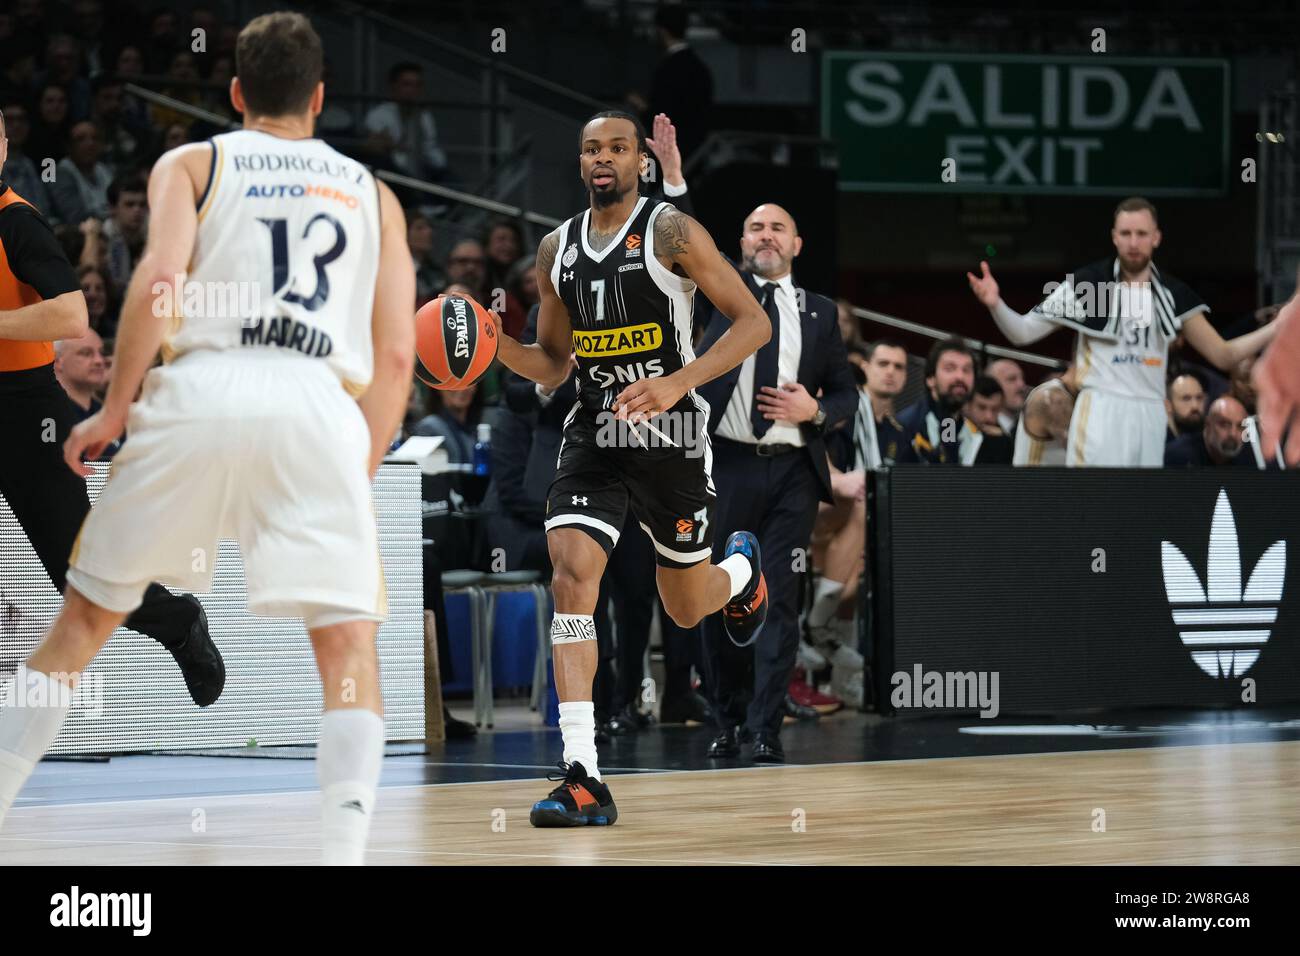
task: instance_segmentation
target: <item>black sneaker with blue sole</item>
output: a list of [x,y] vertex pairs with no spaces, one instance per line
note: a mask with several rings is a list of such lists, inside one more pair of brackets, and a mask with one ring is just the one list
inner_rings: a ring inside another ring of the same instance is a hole
[[613,826],[619,815],[607,785],[591,777],[580,762],[568,764],[562,761],[558,765],[561,773],[548,775],[548,780],[562,781],[546,798],[534,804],[530,814],[530,824],[540,828],[557,828],[583,826]]

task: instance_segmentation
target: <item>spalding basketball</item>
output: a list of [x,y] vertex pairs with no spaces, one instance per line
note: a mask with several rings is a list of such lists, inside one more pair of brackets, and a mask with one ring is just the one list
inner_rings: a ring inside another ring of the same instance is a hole
[[466,389],[480,378],[496,357],[498,342],[496,326],[491,314],[469,296],[454,294],[437,297],[420,308],[416,315],[416,375],[430,387],[446,390]]

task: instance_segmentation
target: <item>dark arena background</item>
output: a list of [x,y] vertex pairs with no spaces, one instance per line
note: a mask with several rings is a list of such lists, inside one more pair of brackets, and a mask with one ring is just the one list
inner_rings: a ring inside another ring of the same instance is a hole
[[[1280,2],[898,3],[613,0],[318,3],[15,0],[0,12],[5,185],[39,210],[78,277],[90,328],[55,344],[52,370],[83,419],[103,400],[128,316],[124,296],[150,235],[148,174],[168,151],[241,127],[229,95],[240,29],[276,9],[306,14],[324,46],[324,100],[314,135],[388,185],[404,211],[418,308],[443,294],[468,296],[500,316],[501,334],[532,342],[541,282],[572,268],[577,246],[542,276],[535,265],[543,238],[590,204],[578,147],[590,116],[611,109],[635,116],[652,142],[636,189],[690,214],[737,270],[782,342],[697,392],[719,410],[708,422],[713,511],[682,514],[667,545],[629,512],[599,589],[591,712],[601,775],[619,804],[617,825],[546,829],[529,823],[568,744],[553,664],[555,475],[575,383],[537,387],[498,362],[469,388],[439,391],[412,380],[408,410],[372,488],[388,613],[377,634],[386,747],[365,857],[370,866],[1009,866],[993,883],[938,869],[871,880],[869,919],[913,910],[934,919],[938,892],[1004,912],[1003,894],[1035,913],[989,924],[994,935],[1049,918],[1058,931],[1173,926],[1225,938],[1279,920],[1272,866],[1300,864],[1300,483],[1260,436],[1258,365],[1291,312],[1300,268],[1300,4]],[[316,753],[323,693],[302,619],[251,615],[238,541],[220,545],[211,590],[196,593],[227,671],[220,699],[200,709],[160,643],[121,627],[83,675],[59,734],[0,819],[0,865],[36,868],[21,921],[57,929],[57,892],[152,891],[158,936],[191,909],[236,902],[228,885],[177,899],[177,882],[119,866],[296,866],[320,862],[322,836]],[[64,604],[35,542],[60,521],[52,503],[18,516],[16,429],[35,428],[0,370],[5,466],[0,505],[0,767],[5,768],[4,713],[32,705],[18,676]],[[761,543],[770,617],[751,648],[727,640],[720,611],[684,628],[656,594],[655,559],[703,538],[707,522],[716,563],[731,531],[752,530]],[[726,319],[697,291],[691,316],[672,310],[680,354],[707,355]],[[768,371],[790,398],[765,440],[745,404]],[[654,369],[613,357],[618,390]],[[1085,266],[1097,262],[1114,287],[1092,301]],[[105,457],[87,483],[95,500],[116,466]],[[788,285],[794,300],[760,290],[759,273]],[[325,274],[323,247],[292,267]],[[1021,870],[1049,865],[1062,887]],[[618,235],[631,263],[642,237]],[[268,243],[256,224],[240,242]]]

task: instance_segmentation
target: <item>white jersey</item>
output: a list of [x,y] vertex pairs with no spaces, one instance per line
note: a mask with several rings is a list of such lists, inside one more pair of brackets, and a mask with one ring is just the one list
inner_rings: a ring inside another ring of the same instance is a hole
[[[1023,409],[1015,432],[1013,462],[1014,466],[1065,466],[1067,461],[1066,450],[1066,442],[1052,439],[1037,439],[1030,435],[1025,427]],[[1060,379],[1049,379],[1034,388],[1026,399],[1026,405],[1032,396],[1041,391],[1058,390],[1069,392]]]
[[1151,284],[1136,286],[1121,285],[1118,297],[1122,303],[1118,325],[1119,339],[1115,341],[1081,332],[1077,337],[1074,361],[1080,388],[1095,388],[1118,395],[1163,403],[1166,393],[1167,358],[1172,339],[1166,336],[1160,323],[1155,319]]
[[1149,264],[1149,281],[1132,284],[1123,281],[1118,258],[1101,260],[1073,271],[1030,313],[1078,331],[1075,355],[1076,375],[1081,389],[1095,389],[1116,396],[1164,404],[1168,349],[1186,320],[1209,309],[1185,283]]
[[164,361],[195,350],[286,349],[322,361],[354,396],[362,393],[371,380],[373,363],[371,319],[380,248],[379,188],[369,170],[317,139],[292,140],[253,130],[240,130],[212,137],[214,151],[209,186],[199,205],[197,234],[187,283],[175,306],[172,329],[163,346]]

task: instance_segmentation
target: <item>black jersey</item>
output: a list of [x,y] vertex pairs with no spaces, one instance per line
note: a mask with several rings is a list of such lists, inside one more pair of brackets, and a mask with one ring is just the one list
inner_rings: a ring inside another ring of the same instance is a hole
[[[694,359],[691,343],[691,310],[695,284],[665,268],[655,257],[653,241],[654,220],[672,204],[641,197],[620,232],[601,252],[594,251],[588,243],[589,210],[572,218],[560,226],[560,242],[550,277],[569,313],[579,376],[579,399],[584,410],[594,412],[610,409],[616,396],[632,381],[671,374]],[[676,407],[701,409],[702,401],[689,392]]]

